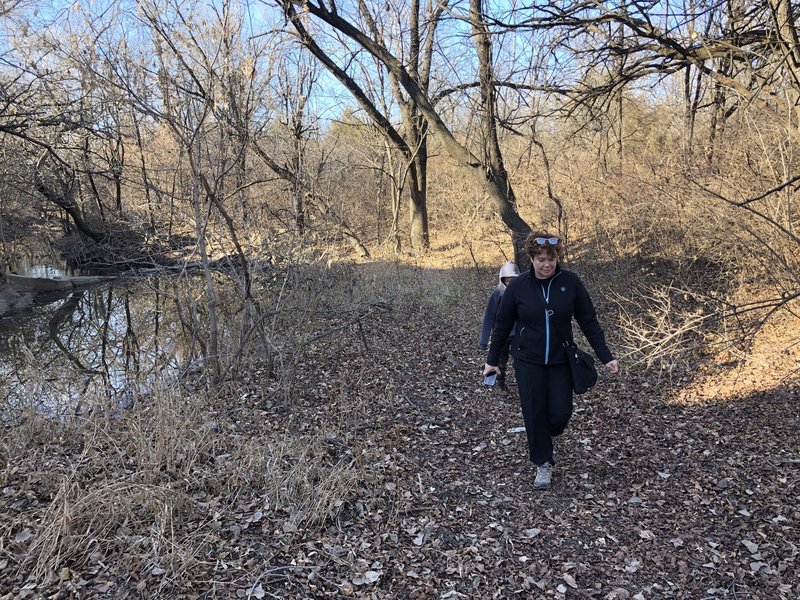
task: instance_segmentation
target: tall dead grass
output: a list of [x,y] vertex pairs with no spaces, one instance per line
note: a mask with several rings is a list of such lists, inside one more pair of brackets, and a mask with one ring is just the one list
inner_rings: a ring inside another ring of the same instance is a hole
[[193,544],[187,544],[181,526],[191,505],[190,499],[181,491],[162,485],[136,482],[95,479],[84,485],[65,477],[49,507],[41,517],[42,525],[28,551],[32,565],[22,564],[29,577],[42,581],[54,576],[65,568],[79,569],[91,564],[101,563],[110,555],[121,557],[130,572],[143,574],[146,567],[157,566],[170,571],[172,580],[179,580],[194,566],[189,558]]
[[[215,520],[231,519],[243,507],[288,521],[294,529],[320,526],[341,512],[355,486],[364,482],[366,475],[353,445],[366,414],[365,398],[350,397],[346,384],[334,391],[338,402],[348,405],[339,418],[322,429],[291,433],[271,424],[241,426],[237,413],[238,383],[233,379],[209,393],[207,386],[193,384],[191,378],[161,385],[131,379],[125,406],[120,405],[100,387],[92,386],[80,397],[81,411],[61,410],[54,413],[6,403],[2,409],[11,426],[0,451],[6,464],[17,465],[13,477],[6,471],[7,483],[23,487],[40,480],[39,496],[47,501],[30,509],[31,542],[19,557],[18,576],[43,581],[60,576],[62,569],[98,568],[108,556],[138,578],[154,571],[170,573],[162,585],[179,587],[202,555],[208,537],[213,537]],[[455,303],[450,274],[439,279],[446,293],[420,293],[424,283],[420,270],[387,263],[363,270],[319,256],[304,263],[294,254],[278,273],[265,269],[257,283],[260,302],[271,309],[262,315],[263,334],[250,339],[269,339],[274,368],[261,370],[257,345],[243,352],[263,378],[259,383],[265,407],[293,403],[293,368],[325,344],[370,344],[359,324],[398,308],[404,311],[437,297]],[[45,384],[46,371],[30,353],[27,371],[32,389]]]
[[[269,514],[287,514],[294,527],[315,527],[338,514],[355,485],[365,477],[351,452],[331,461],[324,434],[274,436],[267,429],[247,434],[237,430],[235,415],[225,416],[213,399],[175,386],[156,390],[127,410],[107,406],[104,397],[84,399],[84,403],[95,408],[86,418],[58,419],[39,413],[21,419],[4,439],[3,452],[8,463],[16,466],[13,473],[6,472],[7,490],[35,487],[40,498],[49,498],[45,503],[26,507],[27,527],[33,534],[24,554],[18,555],[18,577],[43,583],[84,570],[98,571],[109,561],[138,580],[156,573],[163,589],[180,589],[205,554],[206,540],[216,536],[214,521],[235,522],[234,513],[248,507]],[[20,523],[6,532],[13,537],[24,524]]]

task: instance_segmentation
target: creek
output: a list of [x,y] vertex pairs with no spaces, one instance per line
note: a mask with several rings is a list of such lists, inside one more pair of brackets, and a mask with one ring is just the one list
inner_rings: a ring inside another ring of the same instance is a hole
[[[199,336],[194,334],[202,323],[202,312],[191,299],[202,298],[201,281],[169,275],[157,277],[127,276],[102,285],[79,290],[19,313],[0,319],[0,418],[6,418],[6,410],[35,409],[55,416],[80,413],[100,399],[109,401],[112,406],[126,407],[147,396],[156,387],[174,382],[193,365],[200,354]],[[15,255],[14,272],[29,277],[51,277],[94,274],[70,270],[54,256],[43,254]]]

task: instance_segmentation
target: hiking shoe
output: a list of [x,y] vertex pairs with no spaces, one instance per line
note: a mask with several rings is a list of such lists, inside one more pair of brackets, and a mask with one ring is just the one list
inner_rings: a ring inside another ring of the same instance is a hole
[[536,475],[533,487],[536,489],[547,489],[550,487],[552,475],[552,466],[548,461],[542,465],[537,466],[536,471]]

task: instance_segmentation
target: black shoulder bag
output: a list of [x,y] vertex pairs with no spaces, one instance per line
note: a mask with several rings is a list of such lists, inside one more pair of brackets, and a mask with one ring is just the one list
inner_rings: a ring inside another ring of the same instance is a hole
[[574,394],[583,394],[597,383],[598,375],[593,357],[586,352],[582,350],[573,342],[571,342],[571,336],[565,334],[555,320],[551,322],[556,325],[557,333],[566,352],[572,380]]

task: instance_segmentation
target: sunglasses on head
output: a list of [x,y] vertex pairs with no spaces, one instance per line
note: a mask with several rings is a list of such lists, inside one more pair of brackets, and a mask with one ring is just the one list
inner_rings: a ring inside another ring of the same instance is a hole
[[533,241],[538,245],[543,246],[548,245],[555,246],[560,242],[559,238],[555,237],[551,237],[547,238],[543,237],[536,237]]

